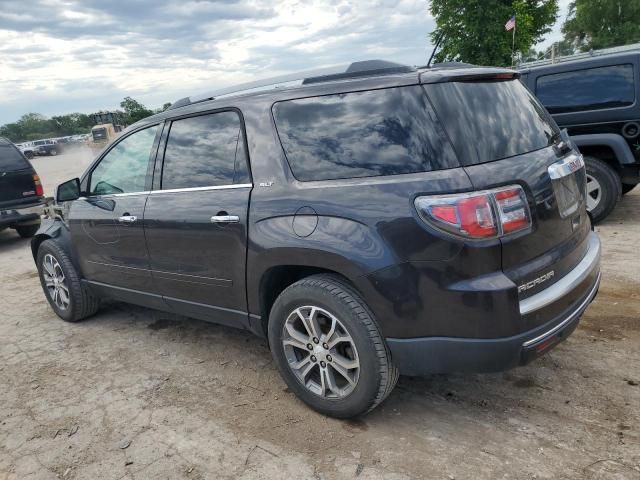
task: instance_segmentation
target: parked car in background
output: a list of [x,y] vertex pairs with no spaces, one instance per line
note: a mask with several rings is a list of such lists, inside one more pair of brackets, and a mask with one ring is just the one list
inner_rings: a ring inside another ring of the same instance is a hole
[[40,156],[55,156],[60,153],[62,149],[60,144],[54,140],[46,139],[48,140],[38,140],[33,142],[36,154]]
[[39,228],[45,204],[44,193],[40,179],[33,167],[16,146],[4,138],[0,138],[0,230],[14,228],[21,237],[32,237]]
[[560,127],[566,128],[585,158],[587,173],[587,206],[595,222],[601,221],[612,211],[620,197],[634,188],[640,181],[640,87],[640,44],[631,46],[608,49],[555,59],[555,64],[548,60],[532,62],[520,65],[522,80],[546,107]]
[[290,389],[315,410],[337,417],[351,417],[371,410],[391,392],[399,376],[466,371],[499,371],[528,363],[567,338],[598,291],[600,244],[586,213],[585,172],[582,157],[533,95],[519,81],[516,71],[494,68],[464,67],[418,69],[382,61],[366,61],[344,68],[235,87],[177,101],[171,109],[134,124],[106,147],[80,179],[69,180],[57,188],[58,216],[45,222],[31,244],[46,299],[62,319],[75,322],[96,313],[101,298],[111,298],[242,328],[267,338],[276,365]]
[[18,144],[14,145],[24,154],[27,159],[31,159],[35,156],[34,149],[32,142],[25,142],[27,143]]

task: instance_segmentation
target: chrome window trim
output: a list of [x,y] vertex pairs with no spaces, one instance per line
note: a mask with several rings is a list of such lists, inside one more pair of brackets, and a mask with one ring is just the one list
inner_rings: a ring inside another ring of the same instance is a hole
[[578,317],[594,298],[598,290],[601,278],[601,273],[599,272],[595,282],[586,298],[583,301],[566,319],[549,330],[538,336],[523,343],[522,346],[527,347],[536,343],[552,335],[563,328],[568,324],[575,320]]
[[194,187],[173,189],[159,190],[154,190],[148,193],[152,195],[156,194],[169,193],[175,193],[197,191],[222,190],[232,189],[247,188],[253,187],[253,183],[247,183],[243,184],[235,184],[216,186]]
[[521,315],[529,314],[546,306],[556,301],[564,296],[580,284],[593,270],[598,264],[600,259],[601,245],[597,234],[591,232],[589,238],[589,243],[587,252],[577,266],[558,281],[540,292],[519,302],[519,309]]
[[[195,187],[175,189],[132,192],[109,194],[96,195],[91,197],[99,197],[103,198],[120,197],[143,195],[150,195],[166,193],[175,193],[195,191],[224,190],[230,189],[247,188],[252,188],[254,184],[249,183],[245,184],[237,184],[218,186]],[[89,197],[83,196],[77,199],[86,199]]]

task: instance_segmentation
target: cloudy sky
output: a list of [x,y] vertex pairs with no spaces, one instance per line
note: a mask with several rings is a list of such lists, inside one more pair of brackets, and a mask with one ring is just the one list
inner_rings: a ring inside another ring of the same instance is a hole
[[[370,58],[383,58],[409,64],[424,64],[431,48],[426,36],[435,27],[425,0],[167,0],[0,0],[0,125],[17,119],[26,112],[37,112],[47,115],[115,108],[124,96],[132,96],[151,108],[186,96],[233,84],[286,73]],[[546,43],[559,39],[559,23]],[[560,0],[562,19],[569,0]]]

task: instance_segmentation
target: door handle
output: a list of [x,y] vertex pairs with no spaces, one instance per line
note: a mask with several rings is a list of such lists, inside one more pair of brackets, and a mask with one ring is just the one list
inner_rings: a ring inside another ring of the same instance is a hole
[[239,216],[233,215],[217,215],[211,217],[211,222],[214,223],[238,223],[241,221],[240,220]]
[[134,223],[137,219],[137,217],[136,216],[128,215],[125,214],[125,215],[119,217],[118,220],[121,223],[129,224]]

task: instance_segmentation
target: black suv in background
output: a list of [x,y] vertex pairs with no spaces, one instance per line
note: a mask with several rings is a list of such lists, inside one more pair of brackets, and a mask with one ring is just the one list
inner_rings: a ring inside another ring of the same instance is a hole
[[567,128],[572,139],[584,156],[587,170],[587,206],[595,222],[602,220],[612,211],[621,195],[631,191],[640,181],[640,87],[640,45],[632,48],[624,47],[559,58],[556,63],[541,61],[521,65],[522,80],[546,107],[561,128]]
[[34,148],[37,155],[44,156],[54,156],[58,155],[61,151],[61,145],[57,141],[53,140],[38,140],[33,142]]
[[349,417],[371,410],[391,392],[399,376],[458,371],[497,371],[525,364],[567,338],[596,293],[600,282],[600,243],[585,210],[585,172],[582,157],[512,70],[473,67],[416,69],[383,61],[355,62],[347,68],[246,85],[176,102],[172,109],[134,124],[104,150],[80,179],[73,179],[57,187],[58,218],[48,220],[31,243],[44,292],[53,309],[64,320],[77,321],[95,313],[103,296],[249,330],[267,338],[276,364],[288,386],[310,406],[330,416]]
[[0,230],[8,228],[14,228],[20,236],[27,238],[33,236],[39,228],[41,215],[43,214],[45,202],[43,188],[39,178],[32,166],[19,149],[9,141],[0,137]]

